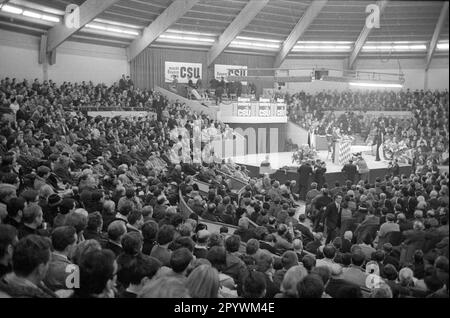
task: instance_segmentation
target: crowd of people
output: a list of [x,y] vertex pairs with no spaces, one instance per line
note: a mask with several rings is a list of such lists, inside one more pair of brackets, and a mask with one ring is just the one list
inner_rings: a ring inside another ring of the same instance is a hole
[[[449,91],[413,91],[409,90],[403,91],[367,91],[363,93],[358,91],[332,92],[322,92],[314,95],[299,93],[286,97],[288,101],[290,119],[304,128],[313,132],[317,135],[331,135],[334,128],[339,128],[343,134],[354,136],[358,135],[370,145],[376,145],[376,138],[380,135],[384,157],[389,160],[397,159],[403,162],[418,165],[424,165],[429,160],[439,165],[448,165],[449,151],[449,133],[448,129],[449,107]],[[392,117],[386,114],[370,116],[364,113],[370,110],[394,110],[409,111],[412,116],[398,117]],[[343,114],[337,116],[331,111],[344,110]]]
[[[7,111],[0,123],[0,297],[149,298],[167,297],[220,298],[347,298],[448,297],[448,174],[435,169],[423,169],[408,176],[395,173],[372,184],[365,180],[329,185],[321,178],[314,180],[309,168],[299,180],[282,184],[266,175],[262,179],[249,178],[245,170],[231,161],[219,161],[206,141],[221,135],[231,137],[233,133],[226,125],[193,112],[184,105],[169,102],[162,96],[152,93],[148,104],[157,117],[125,118],[91,117],[82,112],[72,113],[64,109],[77,98],[86,99],[95,85],[66,84],[59,87],[54,84],[3,79],[0,84],[1,104]],[[195,151],[186,151],[197,141],[184,138],[196,129],[200,129],[202,151],[213,155],[200,163],[195,161]],[[228,175],[247,183],[238,194],[230,185]],[[299,213],[298,198],[299,191],[305,192],[306,213]],[[209,190],[203,194],[195,180],[206,182]],[[217,233],[208,227],[209,222],[221,222]],[[133,95],[132,84],[125,80],[120,83]],[[189,208],[189,213],[180,207],[181,199]],[[299,184],[308,186],[299,190]]]

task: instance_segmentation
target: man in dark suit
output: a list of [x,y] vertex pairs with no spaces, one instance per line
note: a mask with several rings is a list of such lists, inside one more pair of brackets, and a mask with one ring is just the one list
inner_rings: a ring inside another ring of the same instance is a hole
[[341,213],[341,209],[342,195],[336,195],[334,201],[328,205],[325,211],[324,216],[324,224],[326,228],[327,236],[325,244],[332,242],[337,235],[337,230],[340,226]]
[[123,249],[121,244],[121,240],[123,236],[127,233],[126,222],[122,220],[114,220],[108,227],[107,234],[108,232],[108,241],[104,242],[103,248],[105,249],[109,249],[114,252],[114,253],[116,257],[122,253]]
[[67,226],[56,227],[51,236],[53,249],[50,259],[47,273],[44,282],[47,287],[54,291],[62,289],[67,289],[66,283],[67,277],[70,272],[67,271],[68,267],[72,262],[68,260],[68,256],[76,246],[77,238],[75,227]]
[[355,181],[355,177],[358,175],[357,166],[354,164],[352,158],[351,160],[350,158],[349,163],[345,164],[343,168],[342,167],[342,172],[343,172],[346,178],[346,180],[350,180],[353,184]]
[[299,194],[300,200],[306,201],[306,195],[308,187],[309,182],[309,178],[313,173],[312,166],[308,163],[310,162],[305,161],[298,169],[298,174]]

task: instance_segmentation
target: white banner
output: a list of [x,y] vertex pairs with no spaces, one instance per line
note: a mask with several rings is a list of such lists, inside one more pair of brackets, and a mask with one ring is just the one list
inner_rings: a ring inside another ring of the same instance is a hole
[[[223,77],[224,77],[225,82],[227,82],[226,77],[229,76],[247,76],[247,66],[237,65],[227,65],[215,64],[214,69],[214,73],[215,79],[216,79],[220,81],[222,76]],[[242,82],[243,85],[247,85],[247,82]]]
[[188,83],[190,76],[194,85],[197,81],[197,80],[202,78],[202,64],[200,63],[171,62],[165,61],[165,82],[170,84],[174,80],[173,76],[175,75],[179,83]]

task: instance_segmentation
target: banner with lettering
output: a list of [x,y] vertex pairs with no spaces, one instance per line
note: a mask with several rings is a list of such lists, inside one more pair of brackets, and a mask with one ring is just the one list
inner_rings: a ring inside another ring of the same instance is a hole
[[[214,69],[214,73],[215,79],[216,79],[220,81],[222,76],[223,77],[224,77],[225,82],[227,82],[226,77],[229,76],[247,76],[247,66],[237,65],[227,65],[215,64]],[[243,85],[247,85],[247,82],[242,82]]]
[[271,116],[271,103],[270,99],[266,98],[260,98],[259,103],[259,116],[263,117],[267,117]]
[[286,102],[285,104],[284,99],[279,99],[278,97],[277,101],[276,114],[276,116],[286,116]]
[[246,117],[251,116],[251,105],[250,98],[238,98],[237,109],[237,116],[240,117]]
[[202,64],[200,63],[171,62],[165,61],[165,83],[169,83],[173,82],[175,75],[179,83],[189,83],[189,77],[191,77],[193,83],[195,84],[197,80],[202,78]]

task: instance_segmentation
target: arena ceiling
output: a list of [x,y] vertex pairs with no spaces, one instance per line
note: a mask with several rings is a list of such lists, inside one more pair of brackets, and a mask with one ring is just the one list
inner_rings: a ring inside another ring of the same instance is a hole
[[[360,36],[364,31],[366,16],[366,6],[376,1],[300,0],[182,0],[191,3],[189,9],[164,28],[189,33],[196,38],[204,35],[212,39],[204,42],[163,41],[157,38],[151,41],[151,46],[159,46],[189,48],[211,51],[215,45],[223,44],[223,48],[215,48],[221,51],[247,52],[252,51],[264,54],[277,55],[301,18],[308,22],[301,32],[300,41],[311,42],[344,42],[350,47],[349,51],[334,50],[314,52],[289,50],[282,58],[299,57],[321,57],[350,56],[356,45],[382,41],[387,42],[405,41],[428,45],[426,50],[400,52],[400,51],[379,52],[361,51],[359,56],[377,56],[388,55],[400,57],[426,57],[440,19],[440,32],[434,36],[438,43],[447,43],[447,49],[433,52],[434,56],[448,56],[449,22],[448,11],[441,17],[444,5],[444,1],[384,1],[384,9],[381,13],[380,28],[373,28],[361,41]],[[114,22],[130,26],[137,34],[133,35],[125,34],[120,35],[102,31],[83,28],[70,35],[67,40],[119,47],[128,47],[142,36],[144,29],[158,22],[157,18],[172,7],[177,0],[116,0],[107,8],[95,16],[95,22]],[[3,11],[0,14],[0,29],[38,36],[44,35],[55,26],[55,22],[45,21]],[[73,3],[81,6],[85,2],[96,2],[92,0],[9,0],[4,2],[10,5],[38,11],[48,8],[54,9],[54,14],[62,19],[67,5]],[[280,48],[269,49],[233,46],[228,43],[237,37],[246,39],[263,39],[279,43]],[[239,13],[252,1],[264,1],[248,21],[238,24],[237,32],[230,32],[233,21],[238,19]],[[310,7],[321,1],[325,3],[312,17],[308,18]],[[232,37],[223,43],[219,43],[225,34]]]

